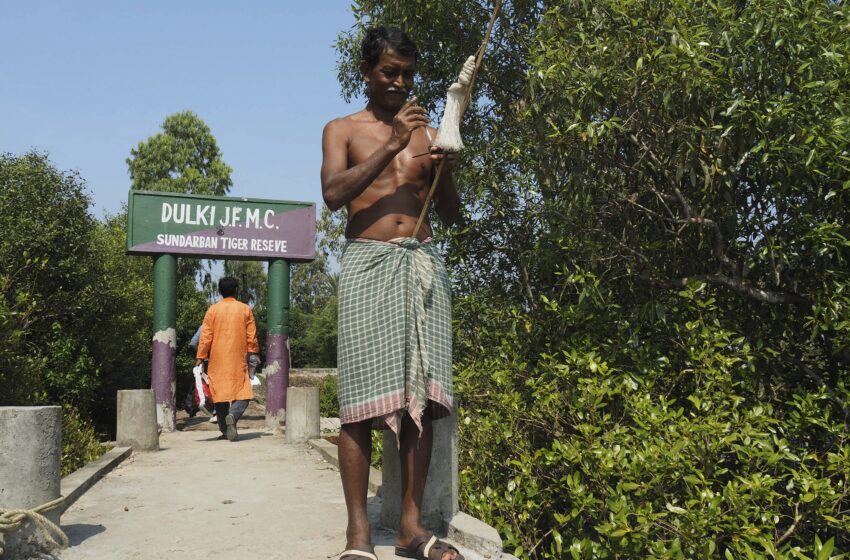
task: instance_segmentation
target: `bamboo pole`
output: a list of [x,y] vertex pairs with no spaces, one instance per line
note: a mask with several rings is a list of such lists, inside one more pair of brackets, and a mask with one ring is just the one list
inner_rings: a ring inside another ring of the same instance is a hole
[[[501,0],[496,0],[495,6],[488,25],[484,38],[476,56],[476,60],[467,90],[461,108],[460,115],[461,119],[471,99],[472,92],[479,69],[483,61],[484,54],[497,16],[501,6]],[[432,200],[443,171],[445,159],[441,159],[439,164],[431,186],[424,203],[412,236],[416,238],[427,214]]]

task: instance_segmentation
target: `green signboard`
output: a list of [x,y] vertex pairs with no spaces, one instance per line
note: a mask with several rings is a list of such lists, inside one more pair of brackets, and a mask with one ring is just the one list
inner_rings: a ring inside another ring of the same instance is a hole
[[223,197],[131,190],[129,196],[129,219],[126,250],[130,254],[170,254],[202,258],[285,259],[292,261],[310,261],[315,258],[316,212],[314,203]]

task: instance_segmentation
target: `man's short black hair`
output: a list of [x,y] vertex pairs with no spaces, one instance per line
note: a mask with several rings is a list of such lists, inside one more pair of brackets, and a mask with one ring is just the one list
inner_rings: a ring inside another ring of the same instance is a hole
[[364,38],[361,44],[361,58],[370,68],[376,65],[382,53],[390,49],[404,57],[414,58],[414,61],[418,61],[418,50],[415,44],[405,32],[398,28],[392,27],[379,26],[368,29]]
[[238,290],[238,282],[236,278],[230,277],[224,277],[219,280],[218,287],[220,295],[225,298],[230,297],[235,297]]

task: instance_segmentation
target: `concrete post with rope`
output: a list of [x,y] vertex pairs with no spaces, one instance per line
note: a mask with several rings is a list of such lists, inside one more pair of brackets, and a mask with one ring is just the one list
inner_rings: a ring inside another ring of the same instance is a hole
[[62,409],[57,406],[38,406],[34,407],[0,407],[0,558],[28,558],[52,549],[68,546],[67,538],[59,528],[62,500],[60,495],[62,438]]

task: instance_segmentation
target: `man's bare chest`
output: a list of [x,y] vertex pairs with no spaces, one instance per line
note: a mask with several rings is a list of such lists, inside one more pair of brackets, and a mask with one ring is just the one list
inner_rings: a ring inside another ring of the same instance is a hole
[[[427,155],[430,143],[424,129],[415,130],[407,146],[393,158],[387,167],[396,170],[400,168],[414,170],[417,174],[421,172],[430,173],[432,165],[431,159]],[[350,136],[348,154],[349,166],[354,166],[364,162],[383,147],[391,135],[389,131],[384,132],[366,131],[362,133],[355,133]]]

